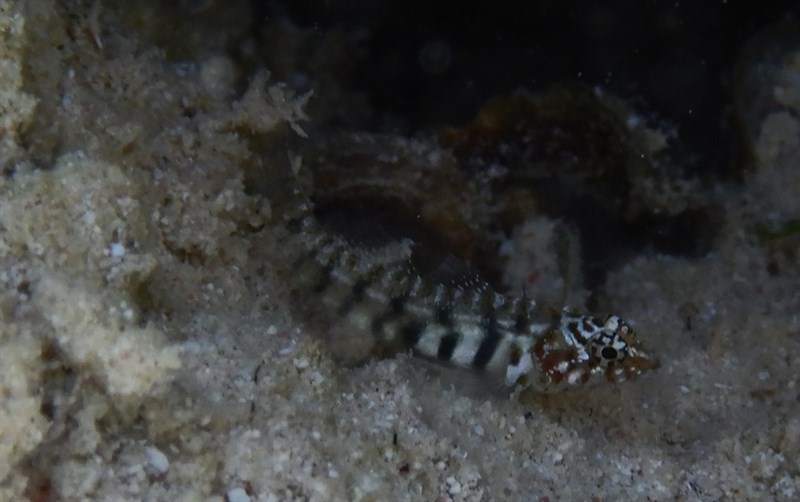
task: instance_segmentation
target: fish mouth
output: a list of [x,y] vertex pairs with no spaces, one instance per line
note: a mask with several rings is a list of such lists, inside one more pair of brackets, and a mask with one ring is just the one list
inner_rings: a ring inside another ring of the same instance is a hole
[[639,352],[628,359],[630,366],[641,372],[657,369],[661,367],[661,363],[659,359],[643,352]]

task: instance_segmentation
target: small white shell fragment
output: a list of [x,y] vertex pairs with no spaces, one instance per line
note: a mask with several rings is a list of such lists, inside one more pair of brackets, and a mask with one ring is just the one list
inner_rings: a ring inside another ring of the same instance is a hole
[[165,454],[155,447],[147,447],[145,451],[149,470],[157,474],[163,474],[169,469],[169,461]]
[[446,483],[448,487],[448,494],[452,496],[456,495],[461,493],[461,485],[459,481],[451,476],[446,479]]
[[121,257],[125,255],[126,250],[125,246],[119,243],[115,242],[110,244],[109,249],[110,255],[113,257]]
[[226,493],[226,502],[250,502],[251,499],[244,489],[240,488],[233,488]]

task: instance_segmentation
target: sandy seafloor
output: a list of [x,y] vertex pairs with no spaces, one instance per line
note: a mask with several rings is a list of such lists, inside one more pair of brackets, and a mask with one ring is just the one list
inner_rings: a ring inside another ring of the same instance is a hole
[[[609,276],[604,297],[608,307],[627,316],[663,366],[634,382],[547,397],[471,391],[439,382],[437,374],[405,355],[352,368],[336,364],[310,328],[295,317],[286,301],[287,285],[279,280],[281,241],[269,225],[275,219],[269,198],[244,192],[245,175],[285,161],[288,152],[271,134],[292,135],[315,117],[305,118],[304,101],[259,73],[244,94],[233,89],[236,64],[222,53],[178,66],[145,37],[147,15],[120,30],[97,3],[66,9],[45,0],[30,2],[0,0],[0,405],[0,500],[668,500],[796,500],[800,495],[800,246],[795,226],[800,214],[800,50],[766,67],[751,140],[756,162],[741,184],[720,185],[713,194],[724,210],[722,228],[711,253],[695,260],[644,254]],[[777,229],[765,239],[762,227]]]

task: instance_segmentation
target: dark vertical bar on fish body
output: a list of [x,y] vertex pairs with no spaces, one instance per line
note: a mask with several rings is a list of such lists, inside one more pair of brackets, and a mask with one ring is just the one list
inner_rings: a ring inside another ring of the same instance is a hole
[[456,347],[460,337],[458,333],[454,332],[450,332],[443,337],[440,341],[437,353],[437,359],[444,361],[449,361]]
[[484,369],[494,355],[501,340],[502,336],[496,327],[497,322],[495,316],[491,314],[486,321],[485,334],[473,359],[472,365],[478,369]]

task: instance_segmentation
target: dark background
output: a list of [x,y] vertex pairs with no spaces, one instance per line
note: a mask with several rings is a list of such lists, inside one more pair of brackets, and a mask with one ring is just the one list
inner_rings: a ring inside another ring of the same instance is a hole
[[750,2],[713,0],[695,1],[602,1],[471,2],[327,1],[295,0],[288,2],[256,1],[252,7],[257,19],[288,21],[299,27],[323,31],[337,29],[356,40],[350,81],[343,86],[366,96],[371,108],[363,129],[405,135],[441,125],[464,123],[474,116],[487,99],[519,89],[542,90],[555,82],[599,85],[678,127],[683,147],[697,157],[698,173],[725,175],[732,150],[724,146],[730,142],[730,109],[733,69],[744,43],[757,31],[779,21],[797,19],[797,1]]

